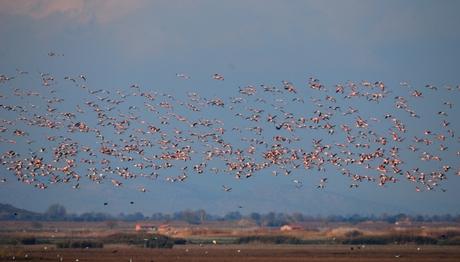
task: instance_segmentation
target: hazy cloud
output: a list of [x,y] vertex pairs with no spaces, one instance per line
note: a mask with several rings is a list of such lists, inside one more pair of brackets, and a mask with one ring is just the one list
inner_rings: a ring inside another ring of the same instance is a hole
[[52,0],[30,0],[18,1],[0,0],[0,14],[20,15],[27,16],[37,19],[42,19],[56,14],[63,15],[69,20],[74,22],[85,23],[94,20],[99,23],[107,23],[111,21],[125,16],[144,6],[148,2],[144,0],[123,1],[125,0],[98,1],[80,0],[70,0],[66,1]]

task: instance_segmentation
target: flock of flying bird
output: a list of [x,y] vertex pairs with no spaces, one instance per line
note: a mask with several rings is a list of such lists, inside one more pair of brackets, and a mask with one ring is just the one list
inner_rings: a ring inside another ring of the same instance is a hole
[[[415,110],[414,105],[421,104],[423,113],[431,108],[422,100],[441,92],[446,93],[446,99],[454,100],[460,91],[460,87],[427,85],[415,88],[405,81],[392,88],[405,95],[396,96],[394,90],[381,81],[348,82],[328,87],[318,79],[310,77],[300,87],[288,81],[282,81],[279,86],[261,85],[235,88],[235,96],[206,98],[194,92],[173,95],[154,91],[135,84],[116,90],[91,88],[90,78],[82,74],[58,77],[50,73],[31,73],[17,69],[13,75],[0,74],[0,132],[1,164],[19,181],[43,190],[53,184],[66,183],[77,189],[84,185],[80,180],[85,178],[96,183],[110,183],[120,188],[130,180],[142,177],[153,180],[161,179],[173,183],[186,181],[191,176],[200,174],[229,175],[238,179],[251,179],[254,175],[292,176],[293,187],[304,187],[302,176],[317,176],[316,188],[323,189],[334,175],[346,176],[349,188],[358,188],[361,182],[374,182],[381,187],[404,180],[413,183],[416,191],[445,190],[440,183],[451,175],[460,176],[460,169],[448,161],[458,162],[460,155],[458,148],[459,138],[455,133],[450,115],[456,105],[451,100],[441,101],[433,106],[433,116],[425,116]],[[209,77],[215,85],[224,80],[224,76],[216,73]],[[176,76],[180,81],[192,81],[190,76],[179,72]],[[39,79],[32,88],[25,88],[25,81]],[[148,186],[138,186],[139,192],[148,192]],[[219,185],[223,191],[230,192],[232,187]],[[0,182],[7,182],[10,178],[3,175]],[[413,120],[418,124],[405,124]],[[80,94],[73,97],[72,92]]]

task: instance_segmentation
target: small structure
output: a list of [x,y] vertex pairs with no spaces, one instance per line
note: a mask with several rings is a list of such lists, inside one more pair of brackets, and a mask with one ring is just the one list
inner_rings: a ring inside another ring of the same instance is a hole
[[135,231],[137,232],[139,232],[144,231],[142,232],[156,233],[158,230],[157,226],[150,224],[141,224],[139,223],[135,225]]
[[299,230],[303,230],[303,227],[301,225],[287,224],[285,225],[284,225],[280,227],[280,231],[288,231]]

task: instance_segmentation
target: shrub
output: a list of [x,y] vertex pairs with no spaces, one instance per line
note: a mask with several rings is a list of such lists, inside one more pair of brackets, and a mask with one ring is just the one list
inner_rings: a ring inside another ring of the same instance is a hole
[[347,238],[355,238],[360,237],[364,234],[360,231],[358,230],[352,230],[347,232],[343,235]]
[[438,240],[438,244],[441,245],[460,245],[460,237],[453,237],[455,238],[450,238],[446,239]]
[[86,240],[81,240],[83,241],[70,241],[60,242],[56,244],[56,247],[59,248],[103,248],[103,244],[102,242],[98,242]]
[[341,242],[344,244],[350,244],[354,245],[361,244],[373,245],[396,244],[403,244],[412,243],[420,245],[430,245],[437,244],[438,240],[434,238],[430,237],[420,236],[413,236],[395,235],[397,236],[391,235],[393,236],[371,236],[363,237],[363,236],[351,239],[346,239]]
[[4,238],[0,237],[0,245],[15,245],[19,244],[19,241],[17,239],[11,238]]
[[129,233],[130,234],[124,233],[117,233],[105,237],[100,240],[104,243],[117,244],[122,243],[132,245],[142,245],[146,247],[157,247],[161,248],[166,245],[167,247],[171,243],[172,245],[176,244],[181,245],[186,244],[186,240],[180,238],[176,239],[165,236],[164,235],[156,234],[155,235],[142,233],[133,234]]
[[176,239],[174,239],[174,244],[179,245],[183,245],[187,244],[187,240],[186,239],[178,238]]
[[149,248],[172,248],[174,244],[174,239],[170,238],[166,236],[161,235],[158,235],[154,236],[145,241],[144,246],[144,247]]
[[151,238],[151,234],[139,233],[133,234],[135,233],[116,233],[107,236],[101,239],[103,243],[110,244],[120,244],[120,243],[132,245],[143,245],[145,241],[145,239]]
[[391,244],[391,242],[389,239],[382,237],[360,237],[358,238],[342,240],[342,244],[357,245],[365,244],[368,245],[380,245]]
[[34,237],[27,237],[29,238],[24,238],[20,240],[20,243],[24,245],[33,245],[37,244],[37,239]]
[[246,237],[241,237],[236,240],[237,245],[238,244],[244,244],[256,242],[267,244],[303,244],[302,240],[298,238],[290,236],[248,236]]

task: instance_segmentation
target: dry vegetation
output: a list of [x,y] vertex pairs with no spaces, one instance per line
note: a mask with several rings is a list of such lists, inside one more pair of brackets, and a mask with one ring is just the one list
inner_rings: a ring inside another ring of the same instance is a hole
[[[29,261],[42,260],[55,261],[61,257],[66,261],[73,261],[77,258],[81,261],[127,261],[131,258],[135,261],[167,261],[173,259],[180,261],[228,261],[232,260],[271,261],[297,261],[308,257],[310,261],[352,261],[357,258],[369,261],[407,261],[460,261],[460,227],[454,223],[434,223],[399,225],[376,222],[366,222],[357,224],[335,223],[312,223],[302,224],[300,229],[283,231],[278,228],[268,228],[224,222],[212,222],[197,226],[181,222],[174,222],[155,233],[146,231],[135,232],[135,222],[118,222],[114,223],[98,222],[21,222],[1,221],[0,226],[0,261],[8,261],[12,259]],[[163,222],[142,222],[160,227]],[[169,238],[164,238],[156,233],[162,233]],[[152,248],[144,247],[169,247],[165,249]]]
[[109,245],[101,249],[57,249],[53,247],[44,250],[44,246],[35,246],[19,247],[2,253],[1,261],[11,261],[11,252],[15,252],[17,261],[57,261],[61,258],[65,261],[91,261],[95,262],[102,261],[144,261],[262,261],[319,261],[323,262],[330,261],[338,262],[343,261],[380,261],[384,262],[391,261],[424,261],[449,262],[460,261],[460,251],[457,247],[443,246],[425,246],[418,250],[416,246],[369,246],[363,249],[350,249],[350,246],[340,245],[309,245],[305,246],[279,245],[193,245],[177,246],[172,249],[149,249],[123,245]]

